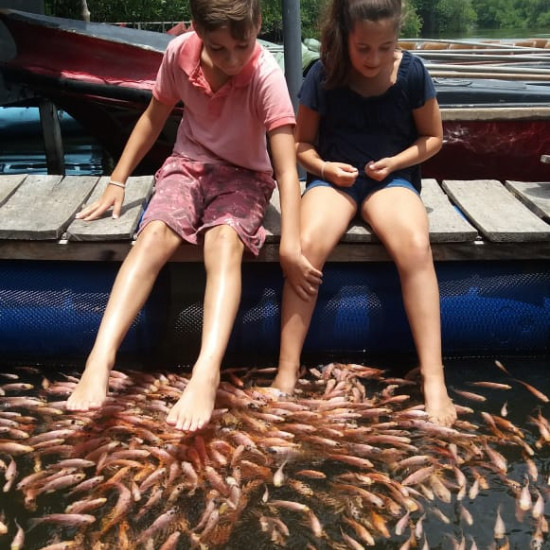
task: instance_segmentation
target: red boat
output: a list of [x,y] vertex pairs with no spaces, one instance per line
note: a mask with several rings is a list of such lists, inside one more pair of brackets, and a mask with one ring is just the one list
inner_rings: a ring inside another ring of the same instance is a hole
[[[0,83],[19,101],[29,96],[48,98],[82,124],[104,147],[114,159],[118,157],[136,121],[150,100],[152,87],[164,50],[174,35],[126,28],[113,25],[50,17],[13,10],[0,9]],[[444,119],[444,145],[442,151],[424,165],[423,176],[441,179],[478,179],[483,178],[531,180],[547,180],[547,170],[539,161],[541,155],[550,153],[550,83],[499,80],[482,78],[438,78],[435,82]],[[183,104],[175,109],[156,145],[138,168],[137,173],[153,173],[171,150],[178,122],[183,110]],[[281,60],[283,46],[263,42]],[[307,63],[315,59],[308,50]],[[304,59],[304,72],[308,68]]]

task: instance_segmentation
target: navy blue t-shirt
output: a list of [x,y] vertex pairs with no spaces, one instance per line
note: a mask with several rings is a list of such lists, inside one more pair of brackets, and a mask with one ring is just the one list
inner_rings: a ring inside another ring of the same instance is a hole
[[[399,66],[396,83],[380,96],[364,97],[345,86],[328,90],[323,87],[324,71],[321,61],[317,61],[308,72],[299,93],[299,100],[305,106],[319,113],[320,117],[318,140],[316,147],[319,154],[326,161],[346,162],[356,167],[360,176],[369,180],[364,171],[364,167],[368,162],[395,155],[409,147],[418,137],[413,118],[413,110],[422,107],[426,101],[436,96],[435,88],[432,80],[421,60],[405,50]],[[392,178],[397,176],[407,179],[420,191],[421,182],[420,173],[420,166],[417,165],[392,173]]]

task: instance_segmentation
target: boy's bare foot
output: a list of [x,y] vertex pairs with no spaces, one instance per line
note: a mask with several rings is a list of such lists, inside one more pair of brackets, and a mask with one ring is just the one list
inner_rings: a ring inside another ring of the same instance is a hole
[[211,418],[214,408],[217,389],[219,385],[220,379],[219,368],[212,372],[210,368],[203,372],[195,368],[191,378],[180,398],[172,408],[167,417],[167,423],[180,430],[193,432],[201,429],[207,425]]
[[425,403],[425,410],[428,415],[429,420],[434,423],[442,426],[449,427],[454,423],[457,417],[456,410],[452,401],[449,397],[447,391],[443,376],[443,374],[436,376],[424,377],[423,384],[423,388]]
[[69,397],[66,404],[66,410],[87,412],[86,411],[99,409],[105,401],[108,393],[110,368],[106,363],[96,363],[102,366],[95,366],[90,359],[80,379],[72,393]]
[[299,376],[299,367],[282,363],[279,363],[277,374],[271,385],[272,388],[286,394],[292,394],[296,386]]

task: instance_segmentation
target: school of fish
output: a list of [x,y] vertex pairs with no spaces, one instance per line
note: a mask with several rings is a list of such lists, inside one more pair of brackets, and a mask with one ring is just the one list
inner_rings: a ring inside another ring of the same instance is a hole
[[[145,549],[152,550],[238,548],[362,549],[368,547],[428,550],[435,547],[462,550],[523,548],[533,550],[548,548],[550,485],[550,426],[547,395],[509,372],[498,360],[499,382],[475,380],[465,388],[452,388],[458,419],[453,427],[441,427],[427,421],[416,370],[400,378],[386,376],[386,370],[355,364],[332,363],[303,371],[295,396],[278,395],[266,388],[275,370],[270,368],[224,369],[211,423],[201,432],[188,435],[165,424],[166,415],[189,381],[188,372],[115,370],[111,373],[109,398],[100,410],[82,414],[65,411],[65,401],[78,380],[69,373],[52,373],[33,367],[16,366],[0,375],[0,548],[55,550]],[[519,394],[532,400],[532,410],[521,427],[512,421],[515,400]],[[501,396],[499,410],[483,410],[487,392]],[[515,546],[514,536],[521,529],[526,546]],[[490,489],[499,494],[498,503],[488,498]]]

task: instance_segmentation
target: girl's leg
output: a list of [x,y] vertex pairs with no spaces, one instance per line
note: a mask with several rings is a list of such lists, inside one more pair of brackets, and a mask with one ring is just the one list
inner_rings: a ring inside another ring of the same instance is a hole
[[155,221],[148,224],[141,233],[119,270],[105,310],[93,348],[88,358],[85,369],[79,382],[67,402],[67,409],[82,411],[99,408],[105,400],[107,394],[109,373],[114,364],[117,351],[136,316],[147,300],[159,272],[180,244],[182,239],[161,221]]
[[[321,269],[329,255],[345,232],[356,211],[356,204],[350,197],[329,187],[315,187],[307,192],[302,199],[301,208],[301,245],[302,253],[316,268]],[[289,394],[293,391],[298,378],[301,354],[318,296],[312,297],[306,301],[299,297],[289,283],[285,281],[283,291],[282,304],[281,341],[278,371],[272,387]]]
[[410,190],[396,187],[382,190],[374,193],[366,199],[362,207],[362,215],[379,237],[396,263],[400,278],[405,309],[408,317],[420,364],[422,376],[426,410],[432,421],[444,425],[451,425],[456,418],[456,411],[448,395],[445,383],[442,361],[439,291],[429,239],[428,219],[425,208],[420,198]]
[[205,234],[204,247],[204,257],[206,272],[206,285],[204,301],[204,314],[200,354],[193,368],[192,377],[177,403],[173,407],[167,418],[167,422],[178,429],[193,431],[203,428],[210,420],[214,406],[216,393],[219,383],[221,365],[239,306],[241,294],[241,266],[244,246],[235,230],[226,224],[210,228]]

